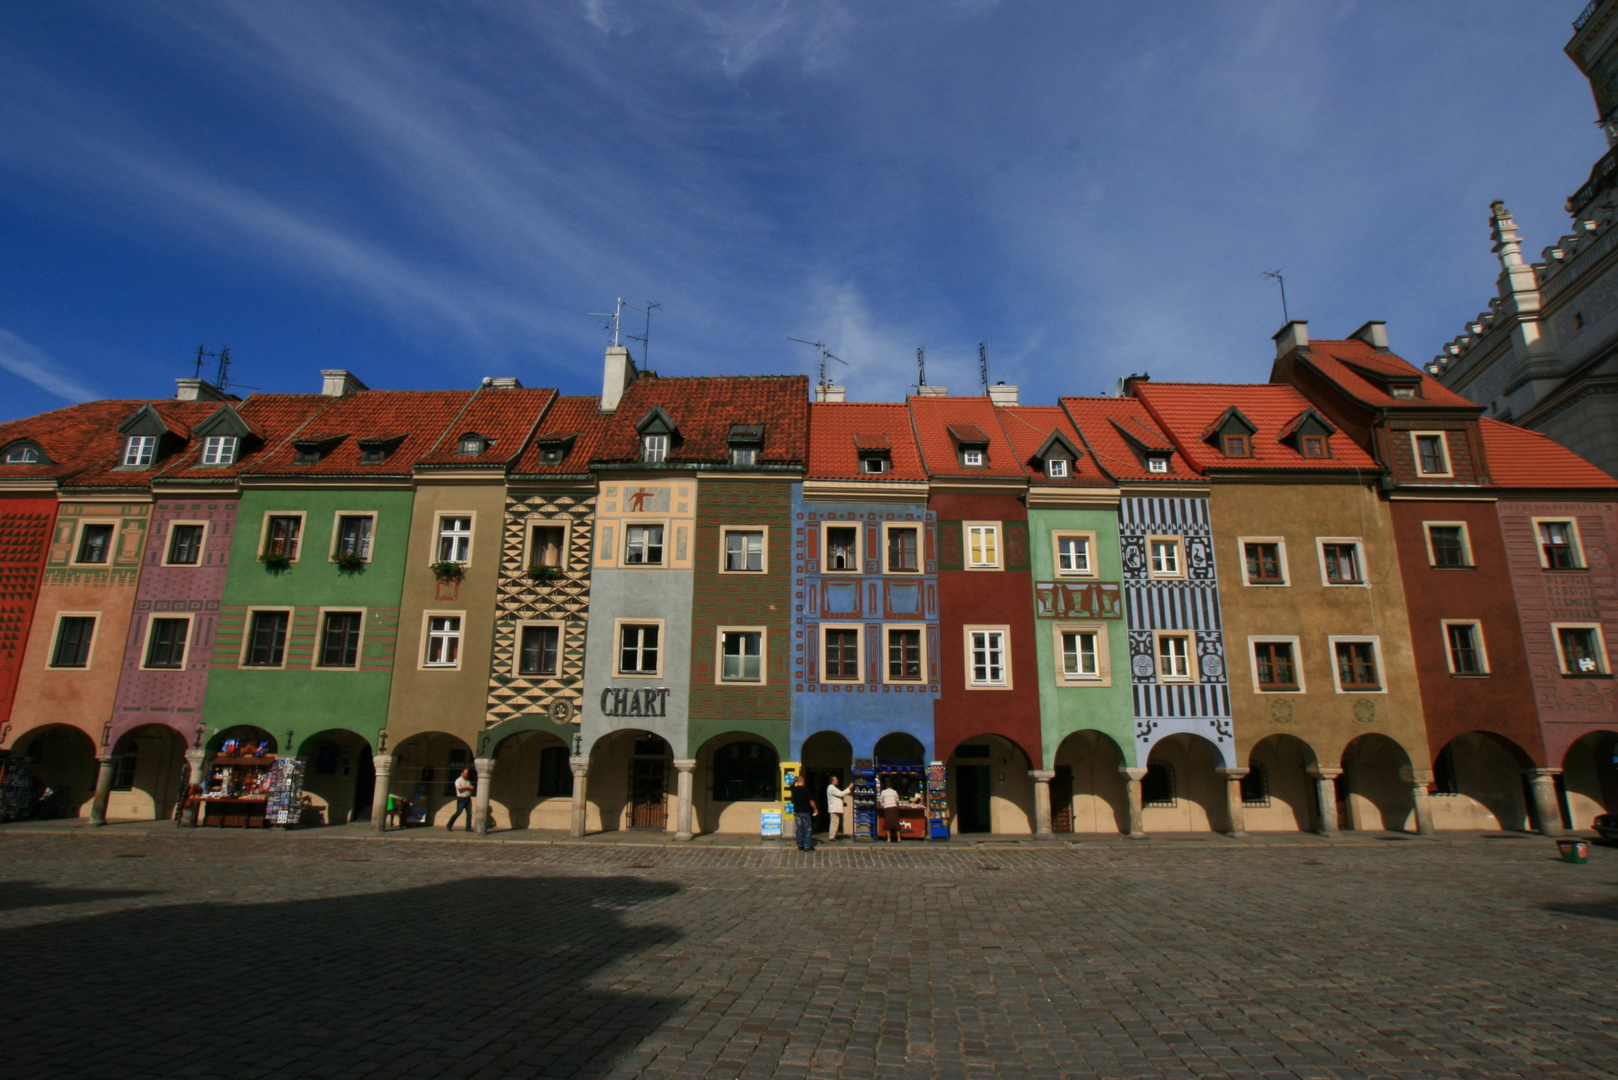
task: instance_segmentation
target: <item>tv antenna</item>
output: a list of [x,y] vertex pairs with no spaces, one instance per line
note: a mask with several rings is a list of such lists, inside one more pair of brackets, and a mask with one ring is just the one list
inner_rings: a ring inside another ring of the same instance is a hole
[[788,340],[805,344],[817,348],[820,354],[818,381],[817,386],[824,387],[829,385],[827,378],[827,359],[834,360],[845,366],[849,366],[846,361],[829,352],[828,346],[819,341],[813,341],[788,336]]
[[645,316],[645,333],[639,336],[628,334],[623,335],[629,340],[640,342],[643,349],[643,354],[640,367],[646,368],[649,348],[650,324],[653,312],[663,307],[659,302],[647,300],[645,309],[638,308],[620,301],[620,304],[633,310],[642,312]]
[[617,298],[614,312],[608,313],[587,312],[592,316],[611,319],[610,323],[601,324],[601,328],[612,332],[610,348],[620,348],[620,322],[622,310],[626,305],[622,298]]
[[918,347],[917,351],[918,377],[918,388],[926,386],[925,373],[925,364],[924,347]]
[[1272,271],[1261,272],[1261,276],[1275,280],[1279,287],[1281,300],[1283,307],[1283,315],[1284,323],[1289,323],[1290,319],[1287,306],[1284,284],[1283,267]]
[[980,375],[980,379],[984,388],[985,395],[987,395],[989,384],[988,365],[986,349],[986,343],[980,342],[978,346]]

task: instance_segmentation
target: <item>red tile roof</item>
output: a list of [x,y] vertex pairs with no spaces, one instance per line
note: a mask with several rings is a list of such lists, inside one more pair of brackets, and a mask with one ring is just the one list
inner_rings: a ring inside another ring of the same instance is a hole
[[[319,476],[409,476],[416,458],[429,452],[470,402],[473,390],[433,391],[364,391],[335,400],[308,423],[308,430],[296,433],[299,439],[322,436],[345,436],[321,461],[311,465],[294,464],[295,450],[288,440],[239,472],[244,476],[314,477]],[[405,432],[405,439],[377,465],[361,465],[360,439]]]
[[113,420],[105,435],[112,443],[111,449],[99,461],[63,480],[63,488],[117,488],[139,490],[147,489],[155,475],[188,449],[192,427],[216,411],[222,402],[164,400],[151,402],[151,408],[170,433],[159,440],[156,459],[150,468],[125,468],[121,465],[126,437],[115,428],[135,416],[146,403],[138,403]]
[[[1203,471],[1273,469],[1318,471],[1373,470],[1380,468],[1372,457],[1341,432],[1327,437],[1331,457],[1306,458],[1295,445],[1280,441],[1280,436],[1294,427],[1300,415],[1312,407],[1308,398],[1289,384],[1188,384],[1135,382],[1134,392],[1192,465]],[[1208,441],[1210,426],[1234,406],[1257,430],[1249,440],[1252,458],[1229,458]]]
[[1575,489],[1618,488],[1618,481],[1571,450],[1539,433],[1491,419],[1481,418],[1479,422],[1490,479],[1494,487],[1538,489],[1551,488]]
[[[485,387],[478,390],[472,400],[451,427],[442,432],[438,445],[417,460],[417,466],[429,468],[495,466],[505,466],[517,460],[522,454],[541,417],[557,395],[554,389],[537,389],[509,387]],[[482,455],[463,455],[458,452],[460,438],[474,433],[487,441],[487,448]]]
[[[227,466],[203,466],[198,463],[204,440],[197,438],[151,478],[159,484],[228,480],[273,452],[335,399],[321,394],[274,394],[252,394],[240,404],[233,405],[240,419],[255,433],[240,446],[236,462]],[[209,402],[208,416],[231,403]]]
[[[925,481],[927,477],[916,442],[909,411],[904,404],[816,402],[810,405],[810,453],[807,476],[816,479],[856,479],[877,483],[885,481]],[[890,472],[882,474],[862,473],[858,450],[863,447],[890,449]]]
[[677,429],[666,456],[668,465],[729,463],[729,432],[733,424],[760,424],[765,429],[758,462],[767,465],[804,465],[808,454],[808,380],[806,376],[728,376],[668,378],[641,376],[627,388],[594,457],[602,463],[631,463],[640,459],[640,435],[635,425],[654,407],[661,407]]
[[[1184,482],[1201,478],[1157,427],[1141,402],[1133,398],[1091,397],[1062,397],[1060,403],[1083,436],[1096,464],[1116,481]],[[1170,470],[1166,473],[1150,473],[1136,446],[1137,442],[1152,448],[1167,451]]]
[[[1450,390],[1418,368],[1393,353],[1379,351],[1357,338],[1344,341],[1322,340],[1310,342],[1304,360],[1359,401],[1377,408],[1412,408],[1457,407],[1479,412],[1479,406]],[[1419,389],[1414,399],[1395,398],[1384,389],[1376,377],[1383,374],[1410,381],[1419,380]]]
[[[83,403],[0,424],[0,481],[23,479],[62,479],[97,465],[121,450],[125,439],[115,429],[148,402],[138,399],[114,399]],[[23,440],[33,441],[43,450],[48,463],[24,465],[3,463],[4,452],[14,443]]]
[[[933,477],[1028,479],[1028,474],[1000,425],[989,397],[954,397],[912,396],[907,399],[926,470]],[[987,439],[987,468],[969,468],[960,464],[957,441],[951,434],[952,427],[956,432],[966,432],[973,441],[980,437]]]
[[[598,396],[559,396],[540,420],[537,431],[519,461],[511,470],[514,474],[531,475],[580,475],[589,473],[590,463],[612,419],[612,415],[600,412]],[[543,442],[569,440],[561,463],[553,465],[543,463],[540,458]]]
[[[1034,482],[1042,486],[1065,486],[1080,487],[1111,486],[1112,481],[1098,466],[1090,452],[1085,449],[1083,440],[1067,415],[1060,406],[1009,406],[996,409],[1003,430],[1012,444],[1019,461],[1033,473]],[[1054,432],[1060,432],[1081,454],[1073,464],[1068,478],[1051,478],[1043,475],[1044,463],[1036,459],[1037,453]]]

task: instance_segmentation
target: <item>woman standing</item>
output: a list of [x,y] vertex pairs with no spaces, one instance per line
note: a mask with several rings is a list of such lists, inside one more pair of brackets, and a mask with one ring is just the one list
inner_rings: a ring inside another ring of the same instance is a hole
[[885,777],[879,798],[889,842],[895,843],[899,842],[900,813],[899,815],[900,797],[895,788],[891,777]]

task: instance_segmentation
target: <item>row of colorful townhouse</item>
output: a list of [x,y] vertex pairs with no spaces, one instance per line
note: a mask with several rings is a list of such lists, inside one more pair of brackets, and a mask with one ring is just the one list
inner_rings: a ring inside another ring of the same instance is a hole
[[248,749],[300,762],[304,820],[386,822],[390,794],[431,824],[451,817],[454,776],[475,770],[478,828],[757,832],[789,761],[820,782],[869,769],[919,787],[925,767],[948,830],[1005,833],[1534,828],[1552,835],[1618,809],[1618,713],[1606,636],[1618,617],[1618,482],[1546,438],[1493,420],[1389,351],[1380,322],[1341,341],[1312,341],[1299,321],[1281,330],[1270,384],[1162,384],[1131,375],[1116,396],[1023,407],[1013,386],[966,398],[929,386],[902,403],[853,403],[800,377],[661,378],[608,349],[601,397],[573,397],[496,378],[471,391],[371,391],[346,371],[325,371],[322,394],[231,397],[190,378],[173,401],[96,401],[0,425],[0,748],[66,812],[95,820],[170,816],[188,785],[219,786]]

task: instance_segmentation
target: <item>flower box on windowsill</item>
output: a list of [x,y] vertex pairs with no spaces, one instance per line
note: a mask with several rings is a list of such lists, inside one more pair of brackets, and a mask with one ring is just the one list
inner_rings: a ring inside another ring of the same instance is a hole
[[531,579],[537,581],[550,581],[558,579],[562,572],[559,566],[544,564],[534,564],[527,568],[526,575]]
[[430,569],[440,582],[457,581],[464,579],[465,569],[462,564],[454,561],[441,561],[431,564]]
[[366,566],[366,558],[354,552],[342,552],[334,556],[333,560],[340,573],[351,575],[362,572]]
[[265,552],[259,556],[259,560],[270,572],[278,574],[289,569],[292,562],[290,555],[279,552]]

